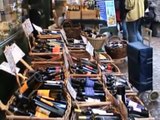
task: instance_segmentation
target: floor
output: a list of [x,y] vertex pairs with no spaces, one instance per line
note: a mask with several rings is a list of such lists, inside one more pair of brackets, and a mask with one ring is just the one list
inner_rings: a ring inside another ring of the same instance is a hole
[[[160,95],[160,62],[159,64],[160,56],[160,47],[159,49],[160,43],[160,38],[154,37],[152,37],[150,46],[153,47],[153,91],[157,91]],[[155,101],[154,102],[149,100],[148,97],[151,92],[152,91],[147,91],[145,92],[140,94],[140,96],[139,96],[146,106],[150,111],[151,115],[156,118],[154,119],[156,120],[160,120],[160,97]],[[127,59],[126,62],[124,62],[120,64],[118,64],[119,68],[121,69],[123,73],[127,74],[128,71],[127,66]]]
[[[159,64],[160,56],[160,47],[159,49],[160,43],[160,38],[153,37],[151,43],[151,47],[153,47],[153,90],[157,91],[160,95],[160,62]],[[156,101],[152,102],[147,100],[148,99],[143,100],[146,106],[147,108],[148,106],[148,108],[153,116],[154,116],[156,120],[160,120],[160,96],[159,99]],[[148,94],[144,94],[144,98],[146,95]]]

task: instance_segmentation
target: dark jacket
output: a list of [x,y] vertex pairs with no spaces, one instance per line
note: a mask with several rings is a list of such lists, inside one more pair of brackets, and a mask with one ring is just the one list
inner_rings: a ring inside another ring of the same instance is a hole
[[124,20],[126,17],[127,10],[125,8],[125,0],[119,0],[120,2],[119,1],[120,5],[120,16],[121,20]]
[[43,21],[44,13],[42,0],[38,0],[38,3],[37,0],[23,0],[22,7],[23,8],[27,9],[28,11],[28,15],[32,23],[33,23],[39,26],[43,27],[43,23],[44,19]]

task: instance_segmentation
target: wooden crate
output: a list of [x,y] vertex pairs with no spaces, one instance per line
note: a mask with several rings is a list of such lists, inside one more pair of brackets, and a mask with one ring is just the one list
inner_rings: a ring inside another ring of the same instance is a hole
[[97,19],[97,10],[82,10],[82,19]]
[[125,105],[122,101],[117,99],[110,93],[108,89],[104,86],[104,89],[107,96],[108,101],[111,101],[111,105],[112,105],[115,111],[115,113],[119,114],[120,115],[122,120],[127,120],[128,116],[128,114],[127,109]]
[[67,11],[66,14],[66,18],[69,19],[81,19],[81,11]]
[[[64,59],[66,67],[70,73],[70,76],[82,76],[80,77],[87,76],[91,76],[89,77],[93,76],[91,77],[101,76],[101,72],[100,68],[99,68],[97,63],[95,59],[92,57],[90,55],[87,51],[82,50],[78,51],[80,50],[69,50],[68,53],[68,55],[64,54],[66,55],[63,55],[67,57],[64,57]],[[78,74],[74,72],[75,68],[72,67],[73,63],[74,65],[79,63],[80,58],[84,58],[84,60],[87,59],[96,64],[97,68],[97,72],[94,74]],[[69,63],[70,62],[72,63]]]
[[[71,98],[70,96],[67,92],[66,88],[64,86],[63,91],[65,95],[65,98],[67,102],[67,105],[66,110],[63,116],[61,117],[55,117],[43,118],[31,116],[25,116],[19,115],[7,114],[9,112],[6,112],[6,116],[6,120],[68,120],[70,119],[71,107]],[[35,68],[34,69],[34,70],[39,69],[45,69],[46,67],[59,66],[63,67],[63,69],[65,69],[63,65],[59,63],[53,63],[45,62],[41,62],[39,63],[33,63],[31,67]],[[16,98],[15,97],[14,95],[12,96],[11,97],[7,104],[8,105],[12,104]],[[28,77],[29,75],[28,76],[29,69],[26,69],[23,74],[24,76]],[[17,91],[21,90],[20,89],[19,87]]]
[[[114,62],[112,58],[105,52],[97,52],[96,54],[97,58],[96,56],[98,62],[101,63],[103,63]],[[104,58],[103,59],[103,57],[104,57]]]
[[71,56],[77,59],[84,58],[86,58],[90,60],[91,59],[91,55],[85,50],[70,50],[69,52]]
[[98,82],[102,85],[103,91],[105,94],[104,98],[105,100],[104,101],[90,102],[83,101],[73,100],[74,105],[76,105],[76,107],[80,107],[93,106],[98,106],[99,107],[100,106],[111,105],[111,103],[108,99],[108,96],[105,88],[102,82],[101,77],[97,76],[96,77],[94,76],[70,76],[70,74],[67,74],[69,75],[65,75],[67,76],[66,81],[66,86],[68,82],[72,82],[69,80],[72,78],[89,78],[94,81],[97,80],[98,80]]
[[[28,44],[29,42],[29,47],[30,49],[29,54],[31,57],[40,56],[48,56],[46,55],[51,56],[52,56],[52,55],[56,57],[58,57],[58,56],[63,54],[63,48],[64,42],[61,36],[60,35],[60,40],[59,41],[55,41],[53,40],[53,44],[52,42],[48,44],[55,45],[53,46],[58,45],[60,46],[60,52],[52,52],[52,50],[46,52],[42,52],[38,51],[40,52],[36,51],[35,53],[34,49],[35,51],[35,47],[37,44],[36,45],[36,40],[33,36],[29,39]],[[57,39],[55,38],[45,38],[47,37],[40,39],[42,38],[36,39],[39,41],[45,41],[45,43],[47,39],[51,39],[52,40],[53,39]]]
[[51,55],[31,55],[31,62],[32,64],[39,63],[39,64],[44,63],[42,64],[48,63],[53,64],[51,63],[55,64],[53,63],[58,64],[59,64],[63,65],[64,63],[64,58],[63,54],[53,54]]
[[[57,66],[61,67],[64,73],[64,83],[66,80],[66,69],[64,65],[59,62],[49,62],[46,61],[42,62],[32,62],[32,65],[31,66],[35,71],[40,70],[44,70],[48,67],[53,67]],[[30,70],[29,69],[25,69],[23,75],[28,77],[28,74]]]
[[[69,120],[70,119],[71,107],[71,98],[69,94],[67,93],[65,89],[64,88],[65,96],[65,97],[67,101],[67,108],[63,117],[55,117],[43,118],[37,117],[25,116],[11,115],[6,115],[6,120]],[[9,104],[10,104],[14,101],[15,97],[13,96],[12,96],[8,103]]]
[[[141,99],[136,95],[127,95],[127,99],[128,98],[133,101],[145,107],[145,106]],[[149,117],[148,117],[135,118],[135,120],[155,120],[155,118],[151,116],[150,111],[148,109],[149,113]]]
[[123,73],[121,73],[121,72],[117,65],[112,62],[107,62],[109,63],[100,63],[104,66],[108,66],[108,65],[112,67],[115,71],[109,70],[106,68],[103,72],[102,70],[102,74],[106,74],[119,75],[123,75]]
[[[124,118],[128,118],[126,117],[128,116],[126,110],[127,112],[125,105],[121,102],[115,99],[106,88],[104,85],[103,86],[104,92],[106,96],[105,95],[106,100],[102,102],[101,101],[99,102],[93,102],[77,101],[77,100],[73,102],[74,109],[75,108],[80,109],[82,111],[87,108],[89,107],[92,108],[97,108],[102,110],[106,110],[110,109],[109,111],[111,112],[111,108],[113,110],[112,112],[113,112],[120,115],[123,120],[127,120]],[[77,118],[79,114],[74,111],[72,111],[71,120],[73,120],[77,119]],[[101,84],[103,84],[101,79],[101,78],[90,77],[93,79],[98,79]]]
[[[34,62],[34,60],[37,61],[38,61],[38,57],[39,59],[39,61],[51,61],[49,60],[54,61],[59,61],[60,59],[60,62],[63,58],[63,52],[64,54],[63,46],[60,46],[60,51],[59,52],[55,52],[54,50],[54,52],[50,51],[46,52],[40,52],[36,51],[35,53],[34,49],[35,51],[35,46],[33,45],[32,47],[30,44],[30,48],[29,55],[33,60]],[[64,43],[63,44],[64,46]]]

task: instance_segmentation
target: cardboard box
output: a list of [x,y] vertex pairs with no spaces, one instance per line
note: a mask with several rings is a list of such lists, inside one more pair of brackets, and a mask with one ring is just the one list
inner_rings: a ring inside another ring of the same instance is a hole
[[97,12],[98,14],[97,10],[82,10],[82,19],[97,19],[97,14],[98,16]]
[[67,11],[66,14],[66,18],[69,19],[81,19],[81,11]]

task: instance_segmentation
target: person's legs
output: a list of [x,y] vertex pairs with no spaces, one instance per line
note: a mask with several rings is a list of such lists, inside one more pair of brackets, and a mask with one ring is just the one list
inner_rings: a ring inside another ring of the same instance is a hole
[[126,22],[127,21],[123,20],[121,21],[122,25],[122,27],[121,25],[123,33],[122,36],[123,34],[123,39],[126,40],[127,40],[128,36],[127,25],[126,27]]
[[136,23],[136,30],[137,40],[141,42],[143,42],[143,40],[142,36],[140,32],[141,32],[141,18],[137,20]]
[[142,34],[141,27],[143,23],[142,22],[142,18],[140,18],[137,23],[138,25],[138,30],[140,34]]
[[136,21],[132,21],[134,22],[128,22],[126,23],[127,27],[128,35],[128,41],[131,42],[136,42],[137,41],[137,37],[136,26]]

